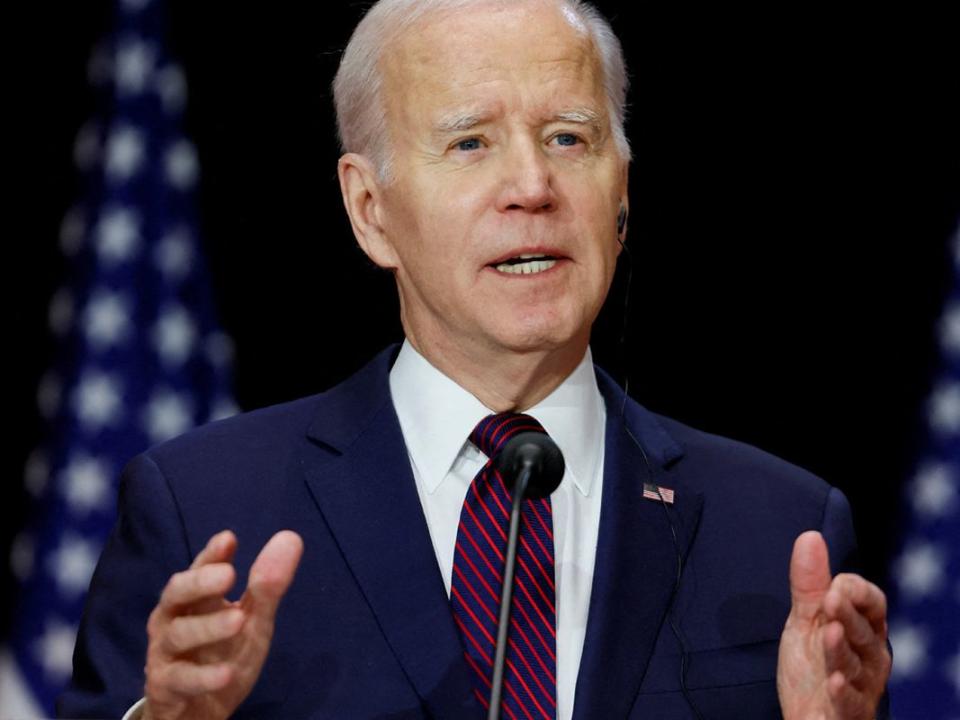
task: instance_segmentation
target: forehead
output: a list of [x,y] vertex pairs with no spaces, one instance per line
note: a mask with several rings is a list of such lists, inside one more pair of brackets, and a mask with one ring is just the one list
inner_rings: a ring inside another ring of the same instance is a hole
[[382,54],[385,108],[393,120],[433,121],[449,111],[497,112],[518,105],[532,111],[557,109],[548,106],[594,107],[602,115],[604,95],[601,64],[589,34],[570,13],[550,1],[481,4],[428,14],[411,27]]

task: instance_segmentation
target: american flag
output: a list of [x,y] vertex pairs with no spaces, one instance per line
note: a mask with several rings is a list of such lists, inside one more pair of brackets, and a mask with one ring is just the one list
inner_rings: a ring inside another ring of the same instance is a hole
[[31,512],[13,546],[11,564],[19,582],[18,605],[9,645],[0,656],[0,717],[52,716],[55,698],[69,678],[76,631],[89,580],[115,515],[116,484],[120,469],[131,456],[194,425],[235,413],[230,387],[231,341],[217,328],[208,277],[197,235],[196,192],[199,168],[195,149],[181,131],[186,99],[185,73],[169,56],[164,43],[164,7],[160,0],[121,0],[116,5],[112,32],[93,50],[87,71],[98,100],[96,114],[77,134],[73,157],[81,182],[80,202],[64,217],[59,241],[69,269],[65,282],[50,301],[49,324],[57,346],[56,358],[38,388],[38,403],[47,427],[46,441],[27,460],[24,479],[31,497]]
[[905,502],[908,514],[902,547],[892,566],[890,636],[895,656],[890,687],[894,715],[903,720],[921,719],[960,720],[960,227],[952,240],[953,285],[938,327],[940,368],[926,406],[925,449],[907,486]]
[[674,491],[668,488],[650,483],[644,483],[643,488],[643,496],[644,498],[663,502],[667,504],[674,504]]

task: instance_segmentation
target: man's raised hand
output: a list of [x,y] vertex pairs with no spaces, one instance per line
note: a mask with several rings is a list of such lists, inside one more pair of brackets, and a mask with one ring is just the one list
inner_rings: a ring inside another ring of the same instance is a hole
[[777,676],[777,684],[783,716],[787,720],[872,720],[891,669],[891,659],[887,647],[886,598],[879,588],[858,575],[845,573],[831,579],[826,543],[818,532],[810,531],[800,535],[795,543],[790,565],[792,605],[780,642]]
[[229,602],[224,597],[235,583],[236,575],[232,562],[238,541],[232,532],[224,531],[213,536],[188,569],[171,577],[148,621],[148,646],[145,671],[146,677],[144,719],[154,720],[227,718],[248,695],[256,682],[270,647],[277,607],[292,581],[303,551],[302,539],[292,531],[279,531],[265,545],[251,567],[246,590],[239,601]]

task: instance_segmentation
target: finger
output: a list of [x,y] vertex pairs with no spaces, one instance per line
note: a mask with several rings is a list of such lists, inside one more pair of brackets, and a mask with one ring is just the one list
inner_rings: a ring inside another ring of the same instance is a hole
[[294,532],[285,530],[277,533],[270,539],[259,553],[250,570],[247,588],[241,601],[241,606],[253,607],[255,612],[262,617],[272,616],[277,606],[291,584],[303,551],[303,540]]
[[234,677],[234,671],[228,663],[200,664],[188,661],[175,661],[164,663],[156,669],[148,668],[145,690],[147,698],[167,699],[171,696],[193,696],[220,690],[227,686]]
[[836,583],[828,592],[824,599],[824,612],[827,617],[833,620],[837,620],[843,625],[846,637],[849,643],[862,651],[875,651],[878,645],[882,644],[883,640],[864,614],[855,607],[848,594]]
[[791,558],[789,575],[792,603],[791,613],[802,620],[812,621],[819,610],[823,596],[830,587],[831,580],[828,554],[826,544],[820,533],[815,531],[808,531],[801,534],[795,542]]
[[838,717],[854,720],[869,720],[874,717],[875,707],[871,707],[867,697],[851,683],[840,673],[833,673],[828,677],[827,686],[828,695]]
[[194,559],[190,567],[196,568],[206,564],[217,562],[231,562],[237,546],[237,539],[234,533],[229,530],[223,530],[210,538],[207,544]]
[[234,583],[236,574],[232,565],[225,563],[215,563],[177,573],[172,576],[162,592],[159,604],[160,608],[168,614],[183,610],[188,606],[210,599],[222,599]]
[[162,650],[171,656],[179,656],[199,648],[234,637],[242,628],[245,617],[244,612],[238,608],[227,608],[220,611],[208,614],[175,617],[169,624],[161,642]]
[[821,638],[824,654],[827,673],[840,672],[848,682],[854,683],[860,678],[862,671],[862,663],[860,658],[855,652],[845,636],[845,627],[837,621],[833,621],[824,626]]
[[883,631],[886,625],[887,603],[886,596],[882,590],[875,584],[858,575],[850,573],[841,573],[834,579],[833,584],[867,620],[877,633],[885,638],[887,634]]

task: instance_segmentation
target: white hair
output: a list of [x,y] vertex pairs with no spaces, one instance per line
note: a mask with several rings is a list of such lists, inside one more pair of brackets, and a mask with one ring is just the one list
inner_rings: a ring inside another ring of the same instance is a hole
[[[344,52],[332,86],[336,111],[338,133],[342,151],[359,153],[369,158],[378,170],[381,180],[388,181],[391,175],[391,152],[386,121],[385,105],[381,96],[383,79],[379,64],[382,51],[427,13],[490,3],[498,0],[379,0],[369,10],[355,29]],[[609,115],[616,148],[625,161],[630,159],[630,150],[624,127],[626,115],[627,73],[621,45],[608,22],[594,6],[583,0],[554,0],[570,23],[589,35],[598,53],[602,68]]]

